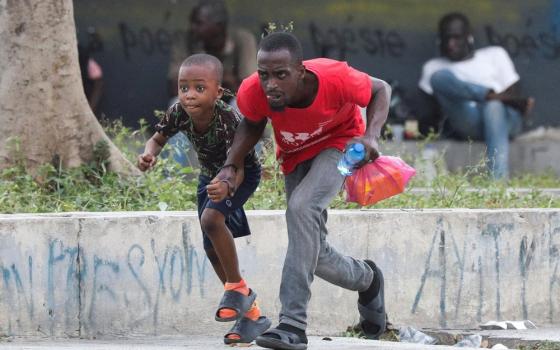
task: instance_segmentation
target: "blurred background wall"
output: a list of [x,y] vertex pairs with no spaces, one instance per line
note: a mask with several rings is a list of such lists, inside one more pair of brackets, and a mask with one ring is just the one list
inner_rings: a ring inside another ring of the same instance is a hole
[[[280,1],[260,0],[226,0],[232,25],[245,27],[259,37],[267,23],[287,24],[293,20],[294,32],[303,42],[306,58],[323,56],[347,61],[357,68],[388,81],[397,79],[414,106],[418,100],[417,84],[423,63],[438,53],[435,42],[437,22],[442,15],[451,11],[463,11],[471,20],[475,37],[475,46],[502,45],[509,52],[522,79],[521,83],[523,91],[536,97],[537,102],[530,128],[541,126],[560,126],[560,0],[471,0],[467,1],[431,0],[284,0]],[[74,9],[79,42],[91,48],[93,57],[102,65],[104,73],[104,93],[99,110],[110,119],[122,118],[126,124],[136,128],[139,118],[145,118],[152,124],[155,120],[152,111],[165,109],[167,104],[166,75],[171,42],[174,37],[184,37],[188,25],[190,9],[195,1],[175,0],[74,0]]]

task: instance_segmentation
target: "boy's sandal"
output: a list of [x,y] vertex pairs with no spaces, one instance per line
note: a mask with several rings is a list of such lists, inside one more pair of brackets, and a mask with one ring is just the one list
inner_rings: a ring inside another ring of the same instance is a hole
[[275,328],[273,328],[266,332],[256,338],[256,345],[266,348],[284,350],[303,350],[307,349],[307,343],[302,342],[302,341],[298,335],[293,333]]
[[[237,320],[233,327],[228,331],[224,337],[224,343],[228,345],[230,344],[245,343],[250,343],[256,339],[260,335],[268,329],[271,325],[271,321],[265,316],[261,316],[255,321],[254,321],[246,317],[243,317]],[[233,338],[227,338],[231,335],[237,335],[241,338],[237,339]]]
[[[215,315],[215,320],[219,322],[227,322],[234,321],[240,318],[250,309],[256,298],[256,293],[249,289],[249,293],[248,297],[243,294],[233,290],[229,290],[225,292],[221,300]],[[236,312],[235,316],[224,318],[220,317],[219,312],[223,309],[230,309]]]
[[382,271],[375,265],[374,273],[380,280],[380,287],[378,295],[371,301],[367,305],[363,305],[358,302],[358,309],[360,316],[360,325],[365,337],[369,339],[378,339],[381,334],[386,331],[387,318],[385,310],[384,293],[384,281]]

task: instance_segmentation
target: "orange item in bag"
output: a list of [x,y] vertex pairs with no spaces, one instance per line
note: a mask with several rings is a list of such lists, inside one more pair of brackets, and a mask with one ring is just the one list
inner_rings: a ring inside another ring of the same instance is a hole
[[363,206],[370,205],[403,192],[411,177],[415,175],[416,171],[402,160],[398,157],[388,156],[380,156],[375,161],[355,170],[352,175],[347,177],[345,181],[346,202],[355,202]]

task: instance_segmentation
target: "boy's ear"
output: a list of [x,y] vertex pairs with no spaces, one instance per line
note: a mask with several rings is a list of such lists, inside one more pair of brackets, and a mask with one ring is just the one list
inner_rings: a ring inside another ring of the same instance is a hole
[[220,99],[223,97],[224,92],[224,88],[221,86],[219,86],[218,90],[218,94],[217,98]]

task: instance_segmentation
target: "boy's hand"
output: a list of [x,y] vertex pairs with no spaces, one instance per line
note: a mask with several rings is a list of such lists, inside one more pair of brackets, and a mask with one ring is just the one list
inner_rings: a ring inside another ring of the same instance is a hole
[[229,196],[229,187],[227,182],[219,180],[215,177],[206,188],[207,189],[208,197],[211,201],[215,202],[219,202],[223,200]]
[[144,153],[144,154],[139,155],[137,159],[137,163],[138,168],[142,171],[145,171],[154,167],[157,161],[157,157],[153,155],[148,153]]

